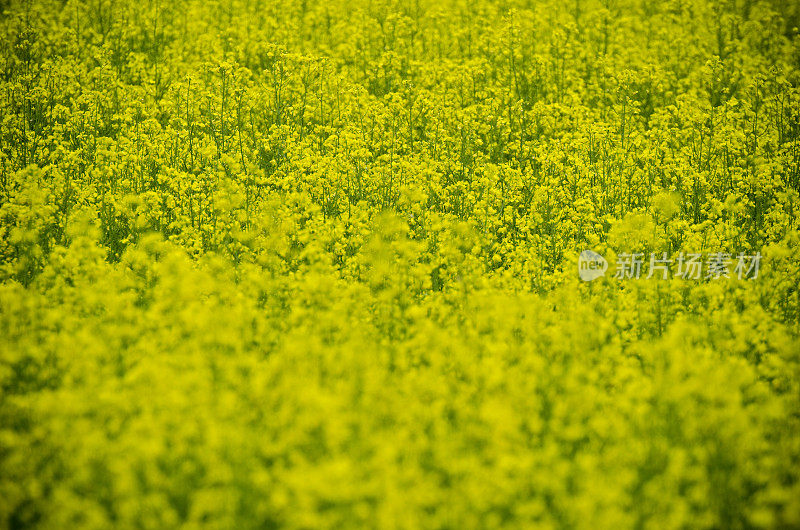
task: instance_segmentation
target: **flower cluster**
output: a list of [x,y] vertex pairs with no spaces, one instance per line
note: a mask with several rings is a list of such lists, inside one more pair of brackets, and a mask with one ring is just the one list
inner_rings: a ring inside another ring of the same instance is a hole
[[[783,0],[473,0],[283,0],[5,0],[0,9],[0,529],[401,528],[707,529],[800,527],[800,260],[800,36],[800,3]],[[575,275],[577,257],[586,261],[586,283]],[[617,257],[618,280],[601,256]]]

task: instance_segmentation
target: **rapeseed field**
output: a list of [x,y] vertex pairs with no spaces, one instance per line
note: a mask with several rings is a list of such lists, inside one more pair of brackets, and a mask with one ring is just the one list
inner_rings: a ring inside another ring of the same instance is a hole
[[709,529],[800,528],[800,4],[797,0],[7,0],[0,2],[0,528],[58,529]]

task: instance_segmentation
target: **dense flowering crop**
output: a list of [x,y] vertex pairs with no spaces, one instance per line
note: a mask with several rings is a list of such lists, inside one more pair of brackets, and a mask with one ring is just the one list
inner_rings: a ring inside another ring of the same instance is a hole
[[[505,0],[499,1],[11,0],[0,9],[0,528],[638,528],[800,528],[800,52],[800,4],[791,0]],[[632,256],[686,256],[760,256],[758,277],[614,276],[614,267]],[[578,278],[578,254],[587,248],[609,259],[610,272],[587,283]]]

